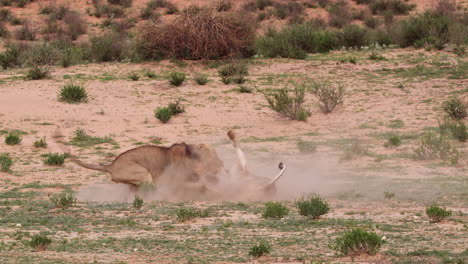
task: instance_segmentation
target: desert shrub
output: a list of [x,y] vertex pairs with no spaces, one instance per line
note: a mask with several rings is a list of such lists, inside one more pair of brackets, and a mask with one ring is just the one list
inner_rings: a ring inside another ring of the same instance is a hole
[[169,75],[169,83],[174,86],[179,86],[183,84],[186,78],[186,74],[182,72],[171,72]]
[[406,14],[410,11],[415,8],[415,4],[408,4],[401,0],[375,0],[377,1],[372,1],[369,6],[369,8],[372,12],[374,14],[382,13],[386,11],[389,11],[395,14],[400,14],[398,15]]
[[168,107],[172,114],[173,115],[175,115],[186,112],[185,111],[185,107],[181,104],[181,100],[180,98],[173,102],[169,103],[167,107]]
[[300,59],[304,59],[308,53],[327,52],[339,46],[338,37],[338,32],[331,30],[325,30],[314,23],[309,22],[307,23],[292,25],[279,31],[270,30],[267,34],[258,38],[256,42],[256,46],[259,54],[269,58],[278,57]]
[[401,138],[397,135],[391,135],[388,139],[386,143],[384,144],[385,148],[386,146],[387,148],[401,145]]
[[373,51],[369,54],[368,58],[371,60],[387,60],[386,58],[375,51]]
[[11,131],[6,135],[5,140],[4,142],[8,145],[17,145],[21,143],[22,139],[20,133],[14,132],[16,131]]
[[380,20],[372,16],[369,16],[364,19],[364,24],[368,27],[372,29],[374,29],[378,27],[380,23]]
[[395,197],[395,193],[386,191],[384,193],[384,199],[389,200],[393,199]]
[[449,140],[447,136],[441,133],[430,132],[426,132],[420,136],[418,144],[418,148],[415,149],[415,152],[418,159],[425,160],[435,159],[450,160],[454,164],[458,163],[459,154],[457,149],[451,145]]
[[173,6],[173,4],[166,0],[152,0],[147,3],[147,7],[152,8],[150,9],[163,8]]
[[21,66],[22,62],[21,60],[23,56],[21,55],[26,51],[27,47],[18,43],[14,43],[10,42],[5,44],[5,48],[6,48],[4,52],[0,53],[0,62],[1,66],[5,69],[14,67]]
[[125,50],[128,49],[128,44],[126,39],[122,36],[114,32],[108,32],[101,35],[95,35],[90,37],[90,55],[93,61],[100,62],[119,61],[123,59],[125,54]]
[[234,77],[233,76],[232,81],[237,84],[242,84],[246,82],[246,79],[244,75],[239,75]]
[[35,141],[33,144],[34,147],[37,148],[46,148],[47,146],[46,140],[44,136],[43,138],[40,139]]
[[345,88],[341,84],[333,85],[324,82],[322,83],[315,83],[311,88],[311,92],[316,96],[319,101],[319,107],[323,113],[331,113],[337,106],[342,105],[345,93]]
[[257,258],[262,256],[271,252],[271,245],[268,241],[264,240],[257,240],[252,246],[249,251],[249,256],[255,257]]
[[460,120],[464,119],[467,115],[467,104],[463,102],[460,98],[454,97],[455,98],[450,98],[450,99],[443,102],[442,107],[442,108],[447,115],[451,118],[455,120]]
[[284,217],[289,214],[289,209],[281,203],[277,202],[267,202],[263,211],[262,216],[263,218],[267,218],[280,219]]
[[439,125],[440,128],[442,132],[447,131],[456,139],[461,142],[466,142],[468,139],[468,131],[466,126],[464,122],[463,121],[459,121],[445,120],[445,122],[444,123]]
[[71,103],[75,103],[86,102],[88,98],[88,95],[85,87],[81,85],[71,82],[69,83],[65,84],[61,89],[58,95],[58,100],[62,102]]
[[140,75],[136,72],[131,72],[129,76],[130,79],[134,81],[138,81],[140,79]]
[[236,63],[231,63],[224,66],[219,70],[219,74],[221,78],[223,83],[228,84],[232,81],[238,81],[235,83],[242,83],[244,79],[243,80],[244,76],[248,75],[248,68],[247,64],[240,62],[234,62]]
[[11,10],[6,8],[2,8],[1,10],[0,8],[0,21],[3,22],[7,22],[12,16]]
[[4,23],[0,21],[0,38],[7,38],[9,35],[10,34],[7,28]]
[[294,88],[293,95],[290,95],[286,85],[285,87],[276,91],[264,91],[263,93],[269,105],[273,110],[286,116],[294,120],[305,121],[311,114],[309,110],[304,107],[305,99],[305,87],[301,86],[297,86]]
[[147,70],[146,72],[145,70],[145,74],[148,78],[152,79],[156,77],[156,74],[153,72],[149,70]]
[[426,208],[426,213],[429,218],[431,218],[432,222],[438,223],[445,219],[447,217],[451,216],[452,212],[451,211],[444,208],[442,208],[434,204]]
[[34,41],[36,38],[37,30],[32,26],[30,22],[26,22],[20,27],[15,29],[15,37],[17,40]]
[[209,79],[208,80],[208,75],[199,73],[196,73],[193,78],[194,78],[195,82],[199,85],[204,85],[208,83]]
[[50,198],[50,200],[54,205],[55,207],[59,208],[66,209],[73,206],[76,202],[76,198],[75,198],[74,194],[68,191],[66,191],[59,194],[52,195]]
[[229,0],[218,0],[215,4],[215,10],[218,12],[223,12],[231,10],[232,6],[233,6],[231,1]]
[[108,0],[108,3],[111,4],[116,5],[120,5],[127,8],[132,6],[133,0]]
[[62,51],[53,43],[47,42],[43,42],[45,43],[41,43],[30,45],[27,49],[21,56],[20,60],[23,61],[27,65],[34,66],[55,65],[59,62],[62,55]]
[[66,153],[61,153],[63,154],[57,153],[48,153],[48,154],[41,155],[45,158],[44,159],[43,161],[45,165],[56,166],[60,166],[64,164],[65,160],[69,155]]
[[342,1],[338,1],[338,2],[332,5],[329,9],[329,25],[333,27],[336,27],[341,28],[344,26],[349,24],[352,18],[352,14],[349,11],[350,7],[348,6],[347,2]]
[[37,234],[39,235],[34,235],[29,243],[30,246],[38,251],[42,251],[46,250],[48,246],[52,243],[52,240],[45,235],[43,234]]
[[0,171],[5,172],[9,172],[12,165],[13,165],[13,161],[10,156],[9,153],[1,153],[0,156]]
[[313,219],[317,219],[321,216],[329,212],[330,208],[328,202],[319,196],[318,195],[314,195],[307,198],[302,198],[296,201],[295,204],[299,211],[299,214],[303,216],[309,217]]
[[144,58],[151,58],[172,57],[190,59],[210,59],[242,54],[242,52],[251,48],[254,44],[256,24],[255,19],[252,15],[241,12],[221,12],[208,8],[197,8],[183,13],[172,21],[159,25],[149,24],[143,28],[139,36],[138,47],[139,54]]
[[348,47],[355,47],[360,48],[369,44],[369,35],[366,29],[363,27],[356,25],[348,25],[343,28],[343,29],[340,35],[340,39],[343,46]]
[[28,71],[25,77],[28,80],[37,80],[46,79],[50,77],[50,72],[48,67],[42,66],[32,66]]
[[299,140],[297,143],[297,147],[300,152],[305,153],[310,153],[315,152],[317,148],[317,144],[311,141],[307,141]]
[[375,255],[379,251],[381,247],[385,242],[380,236],[373,232],[366,231],[359,228],[352,229],[353,230],[346,232],[342,235],[336,238],[332,246],[333,249],[345,255],[357,255],[365,253],[371,255]]
[[186,207],[188,208],[179,208],[176,212],[177,220],[181,222],[184,222],[198,217],[203,218],[209,217],[209,211],[205,209],[203,210],[191,207]]
[[86,22],[77,11],[70,11],[68,12],[67,12],[63,19],[64,22],[66,26],[65,32],[66,31],[71,40],[76,40],[81,35],[85,34],[87,31],[87,26]]
[[239,86],[238,89],[239,93],[252,93],[253,91],[254,90],[250,87],[243,85]]
[[167,107],[158,107],[155,111],[155,117],[161,121],[163,123],[167,123],[170,119],[172,117],[172,113],[170,109]]
[[133,208],[138,209],[138,210],[142,208],[144,202],[143,199],[138,196],[135,196],[134,200],[132,206],[133,204]]
[[463,57],[466,53],[466,48],[462,45],[457,45],[453,47],[453,53],[457,55],[459,57]]
[[107,143],[115,145],[117,145],[117,143],[113,139],[108,136],[104,137],[96,137],[88,135],[87,134],[83,129],[80,128],[76,129],[74,133],[75,135],[68,144],[80,147],[88,147],[93,146],[98,144]]

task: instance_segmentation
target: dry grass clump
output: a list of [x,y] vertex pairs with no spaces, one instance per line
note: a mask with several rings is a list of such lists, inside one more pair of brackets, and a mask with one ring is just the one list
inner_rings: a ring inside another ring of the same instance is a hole
[[147,58],[175,57],[189,59],[211,59],[236,55],[252,47],[255,39],[255,29],[256,25],[254,17],[243,12],[218,12],[214,9],[205,7],[197,7],[193,6],[184,10],[181,15],[172,21],[161,25],[148,24],[142,28],[142,32],[139,37],[139,50],[142,57]]

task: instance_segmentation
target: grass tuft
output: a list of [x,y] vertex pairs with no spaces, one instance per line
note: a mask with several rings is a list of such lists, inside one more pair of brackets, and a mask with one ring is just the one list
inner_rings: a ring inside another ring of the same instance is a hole
[[385,242],[380,236],[373,232],[368,232],[359,228],[357,228],[347,232],[335,239],[334,243],[332,246],[333,249],[345,255],[349,256],[349,255],[353,256],[365,253],[365,254],[374,255],[379,251],[381,247]]
[[313,219],[317,219],[321,216],[329,212],[330,211],[330,207],[327,201],[317,195],[314,195],[308,198],[302,198],[296,201],[295,204],[299,211],[299,214],[303,216],[309,217]]
[[267,218],[280,219],[288,215],[289,211],[289,209],[281,203],[277,202],[267,202],[263,211],[262,216],[263,218]]

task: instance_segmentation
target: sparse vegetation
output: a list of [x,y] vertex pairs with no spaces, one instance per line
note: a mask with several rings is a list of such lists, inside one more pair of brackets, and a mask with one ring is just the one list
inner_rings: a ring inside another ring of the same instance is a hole
[[22,139],[21,134],[15,131],[10,131],[5,137],[5,144],[10,145],[17,145],[21,143]]
[[117,143],[113,139],[108,136],[104,137],[96,137],[90,136],[86,134],[85,130],[79,128],[74,132],[75,136],[70,140],[69,144],[72,145],[80,147],[88,147],[93,146],[99,144],[108,143],[113,145],[117,145]]
[[280,90],[274,91],[264,91],[263,93],[268,103],[273,110],[286,116],[293,120],[306,121],[310,115],[310,111],[304,107],[305,99],[305,90],[306,90],[304,86],[297,86],[294,88],[293,95],[289,95],[289,91],[286,86]]
[[315,142],[309,141],[305,141],[301,140],[297,142],[297,147],[300,152],[305,153],[310,153],[315,152],[317,148],[317,144]]
[[257,240],[250,249],[249,254],[249,256],[255,257],[257,258],[270,253],[271,251],[271,245],[268,241],[264,240]]
[[443,102],[442,107],[445,113],[451,118],[455,120],[459,120],[464,119],[467,115],[467,104],[465,103],[460,99],[455,97],[450,99]]
[[75,103],[86,102],[88,98],[88,95],[85,87],[81,85],[77,84],[73,82],[69,82],[62,87],[58,95],[58,100],[62,102],[71,103]]
[[43,234],[37,234],[39,235],[34,235],[29,243],[30,246],[38,251],[45,251],[52,242],[52,240],[45,235]]
[[262,216],[263,218],[267,218],[280,219],[288,215],[289,211],[287,207],[282,204],[278,202],[267,202],[263,211]]
[[140,79],[140,75],[136,72],[132,72],[131,74],[130,72],[129,78],[133,81],[138,81]]
[[10,169],[13,164],[13,162],[12,158],[11,158],[9,153],[1,153],[0,156],[0,171],[5,172],[10,172]]
[[400,136],[396,135],[391,135],[388,139],[388,141],[383,145],[388,148],[391,147],[395,147],[401,145],[401,140]]
[[199,73],[196,73],[194,76],[194,78],[195,82],[199,85],[204,85],[208,83],[209,79],[208,80],[208,75]]
[[169,103],[167,107],[168,107],[172,115],[175,115],[186,112],[185,111],[185,107],[181,104],[181,100],[180,98],[173,102]]
[[386,200],[390,200],[394,198],[395,197],[395,193],[386,191],[384,193],[384,197]]
[[46,140],[44,136],[43,138],[41,138],[35,141],[33,144],[35,148],[46,148],[47,146]]
[[61,153],[63,154],[57,153],[48,153],[50,154],[45,154],[43,155],[44,159],[43,161],[45,165],[56,166],[60,166],[64,164],[65,160],[69,155],[66,153]]
[[155,111],[155,117],[161,121],[162,123],[166,123],[170,120],[172,116],[172,111],[168,108],[170,107],[158,107]]
[[361,254],[366,253],[364,254],[375,255],[379,251],[381,247],[385,242],[380,236],[373,232],[369,232],[364,230],[360,228],[356,228],[351,231],[346,232],[342,235],[336,238],[332,246],[333,249],[343,254],[352,256]]
[[248,68],[247,64],[241,62],[237,62],[235,63],[231,63],[224,66],[219,70],[219,74],[224,84],[228,84],[232,82],[233,81],[236,83],[240,84],[244,82],[245,82],[245,78],[248,74]]
[[426,208],[426,213],[429,218],[431,218],[432,222],[436,223],[440,222],[446,218],[452,215],[452,213],[451,211],[433,204],[433,205],[430,206]]
[[250,87],[243,85],[239,86],[238,89],[239,93],[252,93],[253,91],[254,90]]
[[182,72],[173,72],[169,74],[169,83],[174,86],[179,86],[183,84],[186,78],[186,74]]
[[316,96],[319,101],[319,107],[323,113],[330,113],[338,106],[343,104],[344,97],[345,93],[345,87],[340,84],[335,85],[331,85],[327,83],[315,83],[311,88],[312,93]]
[[454,164],[458,163],[459,156],[459,152],[456,148],[452,146],[447,136],[443,134],[439,133],[431,132],[427,132],[419,137],[418,147],[415,151],[417,158],[424,160],[437,159],[448,160]]
[[181,222],[184,222],[198,217],[201,218],[205,218],[210,216],[208,215],[210,215],[208,210],[203,210],[191,207],[187,207],[185,208],[179,208],[176,212],[177,220]]
[[55,207],[59,208],[66,209],[73,206],[76,202],[76,199],[73,193],[67,191],[61,192],[63,193],[53,195],[50,197],[50,201],[54,204]]
[[49,78],[50,74],[49,68],[44,66],[32,66],[28,71],[26,75],[26,79],[29,80],[38,80],[45,79]]
[[135,196],[134,200],[132,206],[133,204],[133,208],[138,209],[138,210],[142,208],[144,202],[143,199],[138,196]]
[[330,211],[330,207],[328,203],[328,202],[318,195],[313,195],[307,198],[302,198],[296,201],[295,205],[299,211],[299,214],[303,216],[309,217],[313,219],[317,219],[321,216],[329,212]]

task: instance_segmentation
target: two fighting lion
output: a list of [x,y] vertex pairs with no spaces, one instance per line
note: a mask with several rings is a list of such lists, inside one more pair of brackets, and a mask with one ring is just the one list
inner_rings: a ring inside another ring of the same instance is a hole
[[[182,194],[187,193],[197,194],[202,196],[208,193],[212,195],[224,191],[218,188],[219,181],[224,177],[231,177],[230,172],[224,167],[224,163],[219,157],[213,147],[205,144],[196,144],[176,143],[169,147],[157,146],[144,146],[128,150],[120,154],[109,165],[86,164],[71,154],[72,161],[85,168],[109,173],[112,181],[130,185],[132,190],[136,192],[141,184],[149,182],[158,183],[163,175],[169,175],[170,181],[166,181],[166,184],[176,186],[175,190]],[[276,177],[272,178],[257,177],[249,173],[246,168],[246,161],[244,153],[240,148],[235,134],[232,130],[228,132],[228,136],[234,146],[238,158],[239,166],[238,174],[236,178],[239,178],[242,184],[231,184],[230,189],[235,192],[235,189],[248,189],[253,192],[259,192],[264,196],[273,196],[276,192],[275,182],[284,174],[285,166],[280,162],[279,167],[280,171]]]

